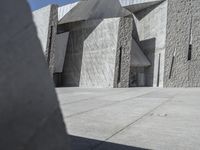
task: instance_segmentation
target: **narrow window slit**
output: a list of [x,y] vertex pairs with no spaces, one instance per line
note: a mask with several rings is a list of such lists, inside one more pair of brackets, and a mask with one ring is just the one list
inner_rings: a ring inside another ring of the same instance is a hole
[[120,47],[119,58],[119,65],[118,74],[118,78],[117,83],[119,84],[121,80],[121,63],[122,51],[122,47]]
[[47,55],[48,61],[47,59],[48,63],[49,65],[50,63],[50,59],[51,55],[50,57],[51,53],[52,45],[53,31],[53,26],[51,26],[50,29],[49,41],[48,50],[48,57]]
[[189,62],[192,58],[192,44],[189,44],[188,55],[188,60]]

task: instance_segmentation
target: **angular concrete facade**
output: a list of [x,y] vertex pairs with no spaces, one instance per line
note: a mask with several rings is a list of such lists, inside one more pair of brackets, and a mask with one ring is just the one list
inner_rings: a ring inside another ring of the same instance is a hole
[[[57,45],[55,49],[55,58],[52,59],[55,66],[53,70],[55,82],[57,86],[68,86],[96,88],[104,87],[108,88],[119,87],[136,87],[140,86],[157,87],[195,87],[200,86],[199,77],[199,69],[193,69],[198,67],[198,29],[199,21],[198,17],[200,4],[197,0],[191,1],[185,1],[175,2],[171,0],[105,0],[90,0],[88,1],[81,1],[57,8],[57,35],[55,35]],[[188,62],[186,58],[191,59]],[[182,68],[185,71],[181,72]]]

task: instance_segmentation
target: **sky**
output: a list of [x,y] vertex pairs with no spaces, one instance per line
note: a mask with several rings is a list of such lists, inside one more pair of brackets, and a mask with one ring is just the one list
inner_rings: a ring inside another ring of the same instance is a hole
[[29,3],[31,7],[32,11],[33,11],[48,5],[51,4],[57,4],[61,6],[65,4],[72,3],[78,0],[27,0]]

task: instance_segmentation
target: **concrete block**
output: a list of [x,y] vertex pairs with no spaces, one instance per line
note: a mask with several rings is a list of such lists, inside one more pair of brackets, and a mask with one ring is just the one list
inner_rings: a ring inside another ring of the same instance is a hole
[[51,74],[53,74],[55,70],[55,61],[56,37],[57,30],[58,14],[57,6],[55,5],[50,5],[35,11],[33,13],[34,22],[37,28],[37,30],[38,36],[42,45],[42,47],[47,63],[48,63]]
[[53,87],[53,83],[50,77],[46,63],[42,52],[42,48],[36,34],[36,29],[33,22],[31,12],[27,2],[24,0],[16,1],[8,0],[4,0],[0,6],[0,16],[1,20],[0,33],[0,70],[1,68],[0,77],[0,149],[5,150],[50,150],[64,150],[68,149],[67,136],[65,126],[60,112],[59,105],[55,91]]

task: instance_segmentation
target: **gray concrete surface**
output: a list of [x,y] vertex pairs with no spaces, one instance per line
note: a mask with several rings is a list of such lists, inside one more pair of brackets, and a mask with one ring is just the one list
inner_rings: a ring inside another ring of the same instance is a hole
[[33,12],[33,17],[35,25],[36,25],[38,37],[40,40],[45,57],[49,66],[49,71],[50,69],[51,74],[53,74],[55,70],[55,61],[56,41],[57,26],[58,18],[58,10],[57,5],[49,5],[45,7],[44,7]]
[[134,13],[140,11],[144,9],[148,9],[147,8],[152,6],[158,4],[164,0],[119,0],[121,5],[125,8]]
[[56,37],[56,44],[55,59],[55,72],[57,73],[61,73],[63,70],[64,63],[66,51],[68,42],[69,34],[69,32],[63,32],[65,33],[57,34]]
[[[200,67],[199,62],[200,64],[200,56],[199,58],[200,51],[199,46],[200,48],[200,37],[199,39],[200,34],[199,30],[200,24],[200,19],[199,15],[200,11],[200,0],[188,1],[177,1],[169,0],[168,11],[166,46],[167,46],[165,60],[165,82],[164,87],[200,87],[200,73],[199,71]],[[191,50],[189,53],[189,46],[191,43]],[[189,55],[191,55],[191,59],[188,59]],[[174,58],[174,63],[171,62]]]
[[135,14],[135,21],[138,33],[139,41],[140,41],[140,45],[145,54],[150,61],[151,63],[151,67],[147,68],[145,72],[147,81],[146,81],[147,86],[151,86],[155,87],[160,86],[158,87],[163,87],[164,73],[164,67],[165,53],[166,45],[165,47],[166,36],[167,16],[167,11],[168,1],[164,1],[159,5],[153,6],[143,10]]
[[108,87],[112,88],[114,83],[115,66],[116,56],[118,37],[119,24],[120,18],[110,18],[112,19],[97,20],[93,20],[81,22],[75,26],[73,28],[70,32],[69,36],[67,49],[66,54],[63,71],[63,86],[90,87],[102,87],[106,88]]
[[200,146],[200,99],[199,101],[200,93],[200,89],[173,89],[151,88],[140,88],[118,89],[93,89],[71,88],[59,88],[57,91],[65,121],[68,125],[68,129],[71,139],[72,150],[137,150],[146,149],[169,150],[198,150]]
[[82,0],[67,13],[63,17],[59,22],[59,24],[63,24],[67,23],[80,21],[97,19],[112,18],[120,17],[130,15],[131,13],[127,10],[121,7],[120,2],[115,0],[86,0]]
[[72,10],[72,8],[74,8],[79,2],[80,1],[76,2],[62,6],[58,7],[58,21],[60,21],[66,14]]
[[67,136],[65,126],[57,98],[55,90],[53,86],[53,82],[49,74],[48,68],[46,64],[40,43],[36,32],[36,28],[33,22],[31,11],[27,1],[25,0],[16,1],[10,0],[2,0],[0,7],[0,16],[1,20],[0,31],[0,76],[0,149],[3,150],[68,150]]

